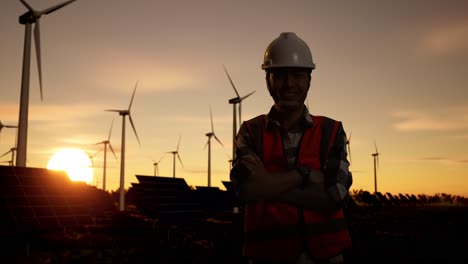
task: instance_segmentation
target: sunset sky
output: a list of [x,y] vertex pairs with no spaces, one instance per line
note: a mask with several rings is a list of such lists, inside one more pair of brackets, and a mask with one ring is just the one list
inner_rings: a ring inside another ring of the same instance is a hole
[[[379,150],[378,187],[380,192],[425,194],[446,193],[468,196],[468,4],[467,0],[435,1],[412,0],[378,1],[308,1],[228,1],[78,0],[63,8],[41,18],[41,40],[44,101],[40,99],[35,49],[32,45],[27,166],[45,168],[52,155],[62,148],[79,148],[93,154],[104,146],[93,144],[106,140],[113,120],[111,143],[120,160],[122,118],[115,113],[103,111],[107,109],[127,109],[137,80],[138,84],[131,112],[141,143],[140,148],[127,118],[126,141],[126,188],[137,181],[135,175],[154,175],[153,161],[165,155],[159,166],[160,175],[172,177],[172,155],[165,153],[175,150],[180,135],[181,139],[179,151],[184,167],[177,163],[176,176],[185,178],[189,185],[207,186],[207,154],[205,133],[210,132],[210,105],[213,111],[214,131],[225,147],[212,140],[212,185],[222,187],[221,181],[229,179],[229,157],[232,152],[232,107],[227,100],[236,96],[222,68],[224,63],[241,95],[256,91],[242,103],[242,119],[246,120],[269,110],[273,102],[266,89],[264,74],[260,67],[266,46],[282,32],[292,31],[308,43],[316,64],[307,101],[311,114],[328,116],[343,122],[347,135],[351,134],[353,189],[374,190],[373,154],[375,141]],[[24,34],[24,26],[18,23],[18,17],[28,10],[19,0],[2,0],[0,4],[0,121],[6,125],[18,125]],[[107,188],[115,191],[119,186],[120,163],[108,150]],[[0,134],[0,156],[14,146],[16,129],[4,128]],[[102,187],[103,152],[94,157],[94,183]],[[41,10],[62,2],[58,0],[26,0],[34,9]],[[5,156],[0,161],[7,161],[11,156]]]

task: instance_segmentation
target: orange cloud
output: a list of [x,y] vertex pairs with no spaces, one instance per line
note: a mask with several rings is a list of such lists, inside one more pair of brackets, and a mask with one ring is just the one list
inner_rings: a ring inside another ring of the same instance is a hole
[[403,120],[395,122],[393,126],[396,130],[403,131],[449,131],[464,130],[468,129],[468,106],[456,106],[445,109],[438,108],[434,111],[426,110],[410,110],[394,112],[392,115]]
[[468,21],[460,21],[457,23],[453,23],[444,25],[434,29],[422,38],[422,50],[432,55],[453,55],[468,50]]

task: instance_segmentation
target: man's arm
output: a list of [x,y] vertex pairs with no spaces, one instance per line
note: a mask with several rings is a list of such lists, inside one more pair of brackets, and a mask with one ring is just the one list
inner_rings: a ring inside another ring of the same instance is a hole
[[238,198],[245,201],[267,200],[290,203],[294,205],[326,212],[332,212],[338,210],[342,206],[344,198],[348,195],[348,190],[352,183],[352,175],[349,171],[349,162],[347,161],[346,142],[346,135],[341,125],[338,132],[329,154],[324,171],[320,170],[312,170],[310,175],[309,182],[306,186],[302,186],[302,175],[296,170],[278,173],[270,173],[266,171],[261,161],[254,152],[254,148],[251,143],[246,127],[243,124],[236,139],[236,144],[238,155],[233,163],[233,168],[231,172],[231,181],[233,182]]
[[270,173],[266,171],[260,158],[259,157],[260,153],[256,153],[256,149],[248,132],[247,126],[243,123],[240,128],[235,140],[235,150],[236,156],[233,162],[233,166],[230,174],[230,178],[236,193],[237,198],[244,201],[252,201],[270,199],[283,193],[299,186],[302,181],[302,176],[295,171],[276,173]]
[[347,159],[346,140],[346,135],[341,123],[335,139],[335,141],[330,150],[324,171],[318,170],[312,170],[310,178],[309,184],[303,188],[297,188],[283,193],[279,196],[275,197],[278,201],[287,202],[295,205],[326,212],[332,212],[337,210],[344,205],[344,199],[347,197],[349,188],[352,184],[352,174],[349,170],[349,163]]

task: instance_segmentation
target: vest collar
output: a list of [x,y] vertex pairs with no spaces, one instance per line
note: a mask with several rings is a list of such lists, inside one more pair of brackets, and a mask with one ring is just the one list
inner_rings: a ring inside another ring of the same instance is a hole
[[[272,106],[268,114],[267,114],[265,122],[266,122],[265,126],[268,130],[272,130],[276,128],[281,128],[280,123],[277,118],[278,114],[278,111],[274,108],[276,107]],[[313,121],[308,110],[306,106],[304,106],[304,110],[302,116],[302,117],[299,122],[300,122],[300,127],[302,131],[308,128],[313,126]]]

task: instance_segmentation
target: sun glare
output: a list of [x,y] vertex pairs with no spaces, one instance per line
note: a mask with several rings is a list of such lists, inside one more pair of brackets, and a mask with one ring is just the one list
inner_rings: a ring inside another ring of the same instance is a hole
[[91,161],[84,151],[77,149],[61,149],[52,156],[47,165],[47,169],[54,170],[61,170],[66,171],[69,177],[73,181],[78,181],[85,182],[89,184],[92,182],[93,176],[93,172],[92,165]]

